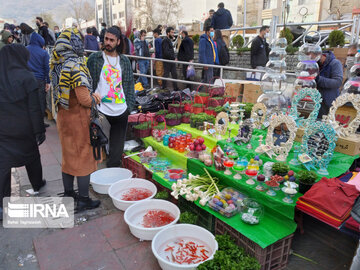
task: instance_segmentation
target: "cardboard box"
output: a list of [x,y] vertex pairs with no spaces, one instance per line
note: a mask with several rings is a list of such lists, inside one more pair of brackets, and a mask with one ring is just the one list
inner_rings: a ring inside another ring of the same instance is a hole
[[243,93],[243,84],[239,83],[226,83],[225,86],[225,95],[229,95],[229,96],[237,98],[237,100],[238,100],[240,96],[240,100],[241,100]]
[[[360,154],[360,135],[356,134],[346,138],[339,137],[336,143],[335,151],[341,153],[348,155],[353,156]],[[296,141],[301,143],[302,142],[302,138],[304,134],[304,129],[302,128],[298,128],[295,140]]]
[[260,87],[260,85],[254,84],[248,83],[250,84],[244,84],[243,99],[240,101],[245,102],[256,103],[258,98],[262,93],[262,91]]

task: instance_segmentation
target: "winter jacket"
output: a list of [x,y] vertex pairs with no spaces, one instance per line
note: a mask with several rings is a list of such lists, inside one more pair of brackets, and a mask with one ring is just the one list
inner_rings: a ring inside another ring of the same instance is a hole
[[104,43],[104,40],[106,29],[102,29],[100,33],[100,42],[103,43]]
[[183,41],[181,43],[179,49],[178,56],[178,60],[181,61],[185,61],[187,62],[194,59],[194,43],[192,39],[188,37],[185,37]]
[[222,48],[225,47],[226,47],[226,46],[225,42],[221,39],[217,39],[219,40],[216,40],[216,45],[219,59],[219,63],[221,63],[220,54]]
[[99,51],[99,47],[96,36],[90,35],[86,35],[84,41],[84,49],[86,50]]
[[28,46],[26,47],[30,53],[30,58],[28,62],[28,64],[30,68],[33,72],[35,77],[39,80],[42,80],[47,82],[45,83],[50,83],[49,74],[49,55],[43,48],[45,44],[45,42],[43,38],[38,34],[34,32],[34,33],[31,34],[30,42]]
[[259,36],[258,36],[252,41],[251,50],[251,67],[255,69],[257,66],[261,66],[265,67],[265,66],[268,61],[269,49],[269,44],[265,41],[267,40],[263,39]]
[[204,31],[206,31],[206,29],[209,25],[210,27],[212,23],[212,17],[211,19],[210,17],[206,19],[204,23],[203,30]]
[[50,40],[51,38],[48,31],[48,28],[44,25],[45,26],[41,26],[38,31],[38,34],[43,37],[43,38],[45,42],[45,46],[49,45],[51,42]]
[[54,45],[56,41],[55,33],[53,32],[54,31],[48,28],[49,39],[49,43],[51,43],[48,45]]
[[175,54],[172,42],[168,37],[165,37],[162,42],[162,53],[163,59],[171,60],[175,60]]
[[231,27],[233,24],[233,20],[230,11],[224,8],[219,8],[214,14],[212,18],[211,25],[215,30],[218,29],[226,29],[231,28]]
[[160,58],[161,60],[162,56],[162,38],[159,37],[155,39],[155,58]]
[[324,63],[320,69],[320,72],[316,79],[317,88],[322,95],[323,101],[326,105],[330,107],[332,103],[340,94],[339,89],[342,84],[343,78],[343,71],[341,62],[335,58],[335,55],[329,51],[325,51],[326,59]]
[[134,41],[135,52],[137,56],[149,57],[150,56],[148,44],[146,40],[142,41],[138,38],[137,37]]
[[211,38],[210,38],[205,34],[204,34],[200,36],[199,47],[199,62],[205,64],[217,64],[219,63],[217,49],[215,44]]

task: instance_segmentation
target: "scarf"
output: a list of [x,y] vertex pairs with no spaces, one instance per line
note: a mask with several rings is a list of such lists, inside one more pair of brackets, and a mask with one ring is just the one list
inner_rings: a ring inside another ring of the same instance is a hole
[[60,104],[64,109],[69,109],[69,103],[70,91],[80,86],[84,86],[88,88],[91,93],[92,89],[92,80],[83,55],[84,53],[84,47],[81,34],[77,28],[68,28],[62,32],[57,40],[53,51],[52,52],[50,63],[50,75],[54,90],[54,103],[56,106]]
[[213,41],[209,36],[208,39],[211,44],[213,52],[214,62],[215,64],[216,62],[216,53],[214,43]]

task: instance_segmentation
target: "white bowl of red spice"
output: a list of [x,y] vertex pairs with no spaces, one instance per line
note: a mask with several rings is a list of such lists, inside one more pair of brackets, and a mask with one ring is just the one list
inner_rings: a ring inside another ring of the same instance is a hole
[[152,241],[152,252],[157,259],[160,266],[163,270],[174,270],[195,269],[205,261],[212,260],[218,248],[218,244],[213,234],[201,227],[189,224],[177,224],[165,228],[156,234]]
[[90,182],[95,192],[102,194],[108,194],[108,190],[113,183],[124,180],[130,179],[133,175],[131,171],[127,169],[121,168],[107,168],[96,171],[90,175]]
[[120,181],[115,183],[110,186],[108,193],[112,200],[115,207],[123,211],[133,204],[146,200],[153,198],[157,194],[157,189],[155,185],[151,182],[147,180],[139,178],[131,178],[131,179]]
[[178,207],[174,204],[168,201],[164,200],[154,199],[145,201],[134,204],[127,208],[124,214],[124,220],[128,225],[132,234],[141,240],[152,240],[157,233],[161,230],[167,227],[177,223],[180,216],[180,211]]

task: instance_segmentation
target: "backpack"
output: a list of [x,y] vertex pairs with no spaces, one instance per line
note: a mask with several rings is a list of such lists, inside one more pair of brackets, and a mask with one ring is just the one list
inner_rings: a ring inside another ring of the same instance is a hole
[[221,47],[219,54],[219,60],[221,65],[227,65],[229,63],[230,59],[229,51],[226,45],[225,45]]

